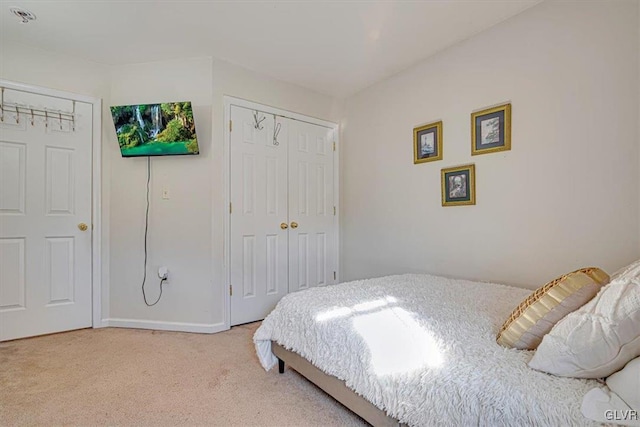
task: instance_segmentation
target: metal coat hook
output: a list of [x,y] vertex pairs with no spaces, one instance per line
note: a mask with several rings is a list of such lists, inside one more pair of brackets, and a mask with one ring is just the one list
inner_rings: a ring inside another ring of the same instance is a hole
[[277,139],[281,129],[281,123],[277,123],[276,121],[276,117],[274,114],[274,126],[273,145],[278,147],[279,143]]
[[34,113],[33,108],[30,109],[31,117],[31,125],[34,126]]
[[16,124],[19,124],[20,122],[20,114],[19,107],[16,106]]
[[75,99],[72,103],[72,114],[71,118],[72,124],[72,131],[75,132],[75,114],[76,102]]
[[45,127],[48,128],[48,112],[45,108],[44,112],[45,114]]
[[261,124],[265,119],[266,121],[266,117],[259,118],[259,111],[255,110],[253,114],[254,120],[255,121],[254,128],[258,130],[263,130],[264,128]]
[[62,124],[62,117],[61,113],[58,113],[59,117],[59,129],[61,130],[63,129]]

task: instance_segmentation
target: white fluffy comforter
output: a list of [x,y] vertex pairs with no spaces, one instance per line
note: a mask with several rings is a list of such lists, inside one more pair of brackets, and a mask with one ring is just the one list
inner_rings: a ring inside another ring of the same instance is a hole
[[278,361],[271,352],[271,340],[301,355],[323,371],[344,380],[350,388],[399,421],[414,426],[453,425],[478,425],[487,426],[510,425],[563,426],[592,424],[580,414],[580,404],[587,391],[598,385],[595,381],[555,377],[532,370],[526,365],[533,353],[503,348],[494,341],[497,331],[510,312],[530,291],[494,284],[456,280],[426,275],[402,275],[352,282],[293,293],[284,297],[255,333],[254,340],[260,361],[265,369],[270,370]]

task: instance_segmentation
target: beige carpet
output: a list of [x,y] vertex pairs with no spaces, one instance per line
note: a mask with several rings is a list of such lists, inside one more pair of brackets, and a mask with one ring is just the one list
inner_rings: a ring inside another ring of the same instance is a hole
[[280,376],[275,369],[266,373],[259,364],[252,343],[252,336],[258,323],[236,327],[224,333],[210,335],[109,328],[94,330],[90,329],[8,342],[0,344],[0,425],[243,425],[285,426],[366,425],[363,421],[294,371],[288,370]]

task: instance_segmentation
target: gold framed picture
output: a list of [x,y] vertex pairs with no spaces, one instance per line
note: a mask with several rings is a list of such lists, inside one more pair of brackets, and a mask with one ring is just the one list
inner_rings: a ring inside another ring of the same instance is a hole
[[475,164],[470,164],[441,169],[442,206],[476,205],[475,184]]
[[414,160],[414,164],[440,160],[443,158],[442,151],[442,134],[443,126],[442,121],[436,122],[417,127],[413,129]]
[[511,149],[511,104],[507,103],[499,106],[490,108],[480,111],[471,114],[471,155],[477,155],[509,150]]

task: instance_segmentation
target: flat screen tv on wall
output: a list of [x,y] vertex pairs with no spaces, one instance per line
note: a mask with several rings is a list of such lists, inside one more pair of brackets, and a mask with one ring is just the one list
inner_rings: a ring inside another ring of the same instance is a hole
[[168,103],[112,106],[110,108],[122,156],[127,157],[181,155],[194,155],[199,154],[199,150],[191,102],[172,102]]

